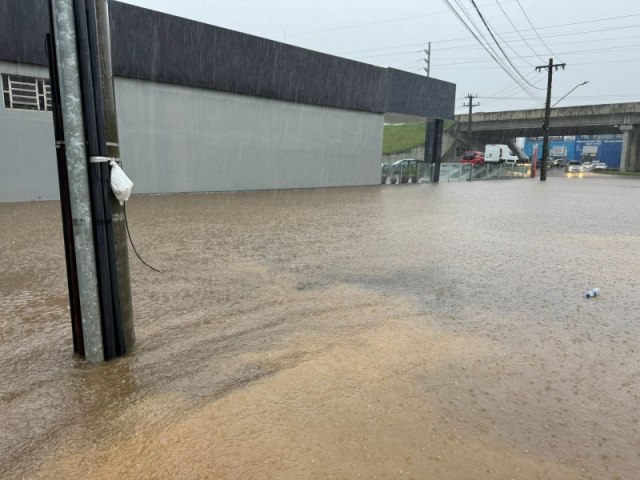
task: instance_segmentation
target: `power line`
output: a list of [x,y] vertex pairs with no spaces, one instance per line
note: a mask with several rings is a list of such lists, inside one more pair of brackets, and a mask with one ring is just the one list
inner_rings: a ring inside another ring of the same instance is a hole
[[[508,47],[515,56],[523,60],[523,61],[531,66],[533,66],[533,64],[528,61],[523,59],[520,54],[516,51],[510,43],[501,36],[499,32],[495,28],[491,27],[491,31],[501,40],[506,47]],[[507,19],[510,21],[509,17],[507,15]],[[514,28],[516,28],[515,25]]]
[[448,0],[442,0],[446,5],[478,42],[478,43],[482,45],[485,50],[503,70],[513,81],[520,85],[522,90],[533,98],[535,98],[535,95],[528,91],[525,85],[521,84],[517,77],[504,65],[480,39],[476,34],[467,24],[462,18],[458,12],[451,4]]
[[534,88],[542,90],[542,89],[534,85],[527,80],[513,63],[506,53],[497,40],[488,24],[474,0],[471,0],[471,2],[479,16],[481,20],[490,34],[496,45],[502,53],[505,58],[519,77],[529,85]]
[[[616,50],[620,51],[633,50],[637,50],[640,44],[632,44],[634,45],[629,45],[617,47],[605,47],[597,49],[575,50],[571,51],[561,52],[561,54],[568,55],[578,54],[585,53],[594,53],[606,51]],[[490,60],[467,60],[461,59],[460,61],[446,64],[438,64],[439,67],[459,65],[475,64],[480,63],[488,63]]]
[[532,23],[523,7],[522,6],[519,0],[516,0],[516,2],[520,8],[520,9],[523,13],[529,24],[540,40],[547,49],[551,54],[551,55],[555,57],[558,55],[555,55],[552,51],[546,44]]
[[499,1],[500,0],[496,0],[496,2],[498,6],[511,25],[514,29],[515,32],[517,32],[519,36],[522,40],[535,55],[541,60],[543,60],[531,46],[523,36],[519,29],[515,26],[511,19],[502,6]]
[[[392,56],[416,53],[421,53],[421,50],[402,50],[402,51],[384,54],[374,55],[355,56],[352,58],[358,58],[362,59],[367,58],[375,58],[385,56]],[[437,51],[445,51],[459,49],[463,49],[467,50],[472,49],[483,48],[476,43],[446,47],[439,47]],[[625,36],[602,38],[593,39],[594,42],[617,41],[629,39],[635,39],[640,38],[640,35],[629,35]],[[558,46],[577,44],[584,44],[586,40],[575,40],[577,41],[559,42],[554,45]],[[546,38],[575,35],[574,33],[566,33],[562,34],[559,34],[547,36]],[[369,51],[387,50],[391,48],[400,48],[398,47],[386,47],[379,49],[369,49]],[[609,29],[603,29],[601,30],[595,30],[583,33],[590,33],[602,31],[609,31]],[[635,28],[640,27],[640,24],[631,26],[629,28]],[[533,55],[529,55],[524,58],[533,58]],[[513,40],[510,42],[520,42],[520,40]],[[414,44],[417,46],[421,46],[424,44]],[[531,36],[529,40],[534,39]]]
[[[598,38],[593,40],[594,42],[613,41],[617,41],[635,38],[640,38],[640,35],[626,35],[628,36],[623,36],[604,38]],[[475,44],[466,44],[462,45],[459,45],[447,47],[440,47],[438,51],[442,51],[458,49],[469,49],[480,48]],[[588,41],[583,39],[574,41],[562,42],[555,43],[555,46],[569,45],[574,44],[583,44]],[[550,38],[564,36],[575,36],[574,32],[546,36],[546,38]],[[595,30],[587,32],[580,32],[583,33],[590,33],[602,31],[609,31],[609,29],[603,29],[601,30]],[[635,25],[631,28],[638,28],[640,25]],[[518,40],[512,40],[512,42],[521,42]],[[531,58],[534,56],[529,56],[526,58]],[[529,40],[533,39],[532,36]]]
[[[492,94],[492,96],[512,94],[517,90],[518,85],[516,84],[512,84],[500,89]],[[531,80],[531,77],[535,76],[538,73],[534,70],[527,75],[528,79]],[[490,100],[489,102],[485,102],[485,106],[488,103],[492,103]],[[484,97],[484,96],[481,98],[493,98],[491,97]]]
[[[348,25],[337,27],[333,27],[311,31],[292,33],[294,34],[288,34],[288,37],[309,35],[319,33],[331,32],[343,30],[349,30],[357,28],[378,25],[422,18],[447,14],[447,11],[436,12],[418,15],[414,15],[406,17],[400,17],[391,19]],[[517,0],[508,0],[504,3],[512,3]],[[482,6],[488,6],[490,7],[494,5],[490,4],[484,4]]]
[[[630,25],[616,25],[607,28],[558,33],[544,36],[547,38],[552,38],[573,35],[580,35],[599,32],[632,28],[638,28],[640,24],[632,24]],[[361,53],[399,48],[410,47],[414,46],[417,47],[424,45],[424,41],[420,43],[403,44],[392,46],[343,52],[337,52],[338,55],[345,55],[355,53]],[[575,22],[563,24],[559,24],[543,27],[538,27],[538,30],[552,28],[576,25],[582,23],[593,23],[602,21],[608,19],[598,19],[581,22]],[[439,40],[431,42],[438,44],[468,40],[468,37],[456,37],[448,39]],[[439,50],[461,48],[465,48],[476,44],[465,44],[448,47],[440,47]],[[505,35],[518,33],[517,29],[512,31],[504,32]],[[521,29],[520,31],[524,32],[531,31],[531,29]],[[636,16],[640,16],[640,14],[632,14],[624,17]],[[621,17],[610,17],[610,19],[616,19]],[[534,39],[534,37],[529,37],[528,40]],[[488,37],[485,35],[480,35],[484,38]]]

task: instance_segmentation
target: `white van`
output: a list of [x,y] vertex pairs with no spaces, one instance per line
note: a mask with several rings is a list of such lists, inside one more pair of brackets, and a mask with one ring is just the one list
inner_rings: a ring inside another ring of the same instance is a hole
[[488,144],[485,148],[484,157],[485,163],[492,163],[496,164],[501,163],[514,164],[518,161],[518,157],[514,155],[506,144]]

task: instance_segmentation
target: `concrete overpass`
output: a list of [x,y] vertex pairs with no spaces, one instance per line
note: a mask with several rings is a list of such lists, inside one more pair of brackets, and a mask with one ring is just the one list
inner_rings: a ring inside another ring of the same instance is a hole
[[[551,110],[549,133],[553,135],[566,135],[623,134],[623,145],[620,171],[640,171],[640,102],[623,103],[556,108]],[[544,109],[532,109],[497,112],[480,112],[472,114],[471,119],[472,138],[470,144],[468,132],[468,114],[456,115],[453,124],[446,129],[443,143],[448,149],[443,148],[444,161],[455,161],[455,144],[466,148],[481,149],[488,143],[510,143],[514,137],[541,136],[544,113]]]

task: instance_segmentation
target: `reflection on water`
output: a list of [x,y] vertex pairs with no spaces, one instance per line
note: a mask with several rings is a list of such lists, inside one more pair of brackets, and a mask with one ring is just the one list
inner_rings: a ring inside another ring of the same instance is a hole
[[[58,204],[52,202],[0,205],[0,362],[0,478],[390,478],[634,478],[640,464],[639,404],[640,390],[639,314],[640,182],[608,178],[567,179],[560,176],[545,183],[529,180],[363,188],[133,198],[127,210],[138,249],[162,274],[148,270],[131,257],[138,349],[130,356],[96,367],[73,357]],[[591,300],[582,299],[583,290],[600,286],[602,295]]]

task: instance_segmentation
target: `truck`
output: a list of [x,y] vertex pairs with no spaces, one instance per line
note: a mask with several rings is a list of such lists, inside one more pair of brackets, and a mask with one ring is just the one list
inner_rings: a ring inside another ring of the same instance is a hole
[[513,154],[513,153],[506,144],[488,144],[485,146],[484,159],[485,163],[490,164],[499,164],[504,163],[513,164],[517,163],[518,157]]

